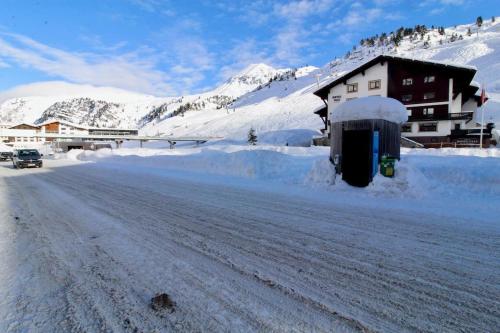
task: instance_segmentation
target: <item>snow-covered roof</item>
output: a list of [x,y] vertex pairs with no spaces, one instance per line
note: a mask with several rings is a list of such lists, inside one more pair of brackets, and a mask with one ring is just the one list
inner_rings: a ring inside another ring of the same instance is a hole
[[43,126],[54,123],[60,123],[69,126],[82,129],[88,129],[88,127],[84,125],[76,124],[65,120],[57,119],[50,119],[36,125],[40,127]]
[[388,55],[382,54],[371,59],[352,70],[334,78],[320,86],[314,93],[317,96],[321,98],[326,99],[331,88],[368,69],[381,62],[388,61],[396,61],[410,63],[417,63],[434,66],[444,66],[446,68],[470,77],[471,81],[478,68],[473,66],[457,64],[450,62],[431,60],[426,60],[408,57]]
[[58,118],[54,119],[50,119],[46,121],[34,126],[39,126],[39,127],[56,122],[62,124],[76,128],[88,130],[115,130],[134,131],[138,129],[128,128],[116,128],[96,127],[92,127],[84,125],[78,124],[73,123],[65,120],[57,119]]
[[24,125],[25,126],[29,126],[35,128],[39,127],[39,125],[34,124],[26,122],[22,122],[20,123],[11,124],[11,125],[10,129],[11,128]]
[[477,67],[475,66],[470,65],[460,64],[454,62],[429,59],[423,59],[412,57],[407,57],[391,55],[382,55],[386,58],[392,58],[398,60],[410,60],[412,61],[426,63],[440,65],[452,67],[467,69],[477,71]]
[[327,106],[326,105],[322,105],[318,107],[313,110],[313,113],[316,113],[325,109],[327,109]]
[[480,83],[476,81],[472,80],[474,81],[471,81],[470,86],[480,88]]
[[344,102],[332,111],[331,121],[332,123],[356,120],[379,119],[386,120],[391,122],[400,124],[405,123],[408,119],[408,115],[406,107],[402,103],[395,99],[378,96],[369,96],[367,97],[359,98]]

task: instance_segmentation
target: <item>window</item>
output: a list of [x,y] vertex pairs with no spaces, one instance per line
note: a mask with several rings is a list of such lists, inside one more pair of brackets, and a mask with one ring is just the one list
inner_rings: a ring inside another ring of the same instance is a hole
[[369,86],[368,84],[369,90],[380,89],[381,87],[381,80],[372,80],[370,81],[369,82]]
[[426,76],[424,79],[424,83],[431,83],[435,82],[435,76]]
[[407,123],[407,124],[402,125],[401,131],[406,133],[411,132],[412,132],[412,124]]
[[401,98],[402,101],[404,102],[408,102],[412,100],[412,95],[410,94],[406,94],[408,95],[403,95]]
[[353,93],[358,91],[358,83],[355,83],[351,84],[347,84],[347,93]]
[[405,86],[409,86],[413,84],[413,79],[411,78],[405,78],[404,80],[403,78],[402,85]]
[[427,116],[432,116],[434,113],[434,108],[430,107],[426,108],[423,109],[423,114]]
[[419,131],[422,132],[433,132],[437,131],[437,123],[433,122],[434,123],[420,123],[419,126]]
[[434,99],[435,97],[435,92],[427,92],[429,93],[424,93],[423,99],[426,100]]

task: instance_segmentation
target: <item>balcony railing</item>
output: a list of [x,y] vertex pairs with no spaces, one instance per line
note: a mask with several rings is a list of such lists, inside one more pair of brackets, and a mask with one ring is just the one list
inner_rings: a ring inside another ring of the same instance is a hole
[[[478,129],[453,129],[450,134],[451,138],[460,138],[470,136],[480,136],[482,130]],[[483,133],[483,137],[487,137],[487,138],[491,137],[491,129],[484,128]]]
[[452,120],[469,120],[473,119],[473,112],[463,112],[461,113],[449,113],[449,119]]
[[408,120],[409,122],[420,121],[428,121],[449,120],[471,120],[473,117],[473,112],[465,112],[461,113],[451,113],[443,114],[421,115],[413,115],[409,116]]
[[38,130],[35,132],[39,133],[52,134],[59,134],[59,132],[58,131],[50,130],[46,130],[44,133],[42,130]]

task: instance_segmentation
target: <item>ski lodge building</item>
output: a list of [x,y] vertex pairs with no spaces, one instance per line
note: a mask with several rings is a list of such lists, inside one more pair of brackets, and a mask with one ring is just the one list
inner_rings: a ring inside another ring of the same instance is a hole
[[[477,70],[470,66],[462,66],[432,61],[426,61],[394,56],[380,55],[344,75],[339,77],[319,88],[314,94],[324,100],[325,106],[314,111],[322,118],[325,126],[322,130],[326,138],[330,138],[331,127],[330,123],[331,115],[342,102],[361,97],[372,96],[380,96],[393,98],[403,103],[407,109],[408,115],[408,122],[402,126],[401,132],[403,136],[429,147],[446,144],[467,145],[479,145],[480,125],[474,121],[474,113],[481,104],[481,99],[478,95],[479,85],[472,80]],[[486,129],[483,138],[486,145],[491,135]]]
[[[75,136],[107,135],[111,136],[124,135],[138,135],[138,129],[132,129],[100,128],[88,127],[61,120],[49,120],[40,124],[18,124],[18,125],[0,128],[0,132],[2,132],[1,138],[3,142],[12,143],[14,144],[34,142],[41,142],[41,143],[54,141],[54,138],[46,137],[48,138],[43,137],[44,134],[49,134]],[[67,140],[65,139],[57,139],[60,140]]]

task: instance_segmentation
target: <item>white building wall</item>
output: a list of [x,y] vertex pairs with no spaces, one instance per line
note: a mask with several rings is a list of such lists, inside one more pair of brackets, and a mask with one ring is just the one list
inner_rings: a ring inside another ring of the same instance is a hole
[[[410,123],[412,126],[412,132],[402,132],[402,136],[409,137],[417,137],[440,136],[445,136],[449,135],[454,127],[454,122],[450,121],[444,121],[428,121],[414,122]],[[430,131],[423,132],[419,131],[419,123],[437,123],[437,131],[429,132]]]
[[451,113],[461,113],[462,111],[462,93],[460,93],[455,99],[451,99]]
[[[387,97],[388,85],[388,67],[386,62],[385,65],[377,64],[365,71],[364,76],[361,72],[346,81],[347,84],[358,83],[358,91],[353,93],[347,93],[347,85],[341,83],[331,89],[328,96],[328,105],[329,119],[331,119],[331,114],[337,106],[349,99],[377,95]],[[379,89],[370,90],[368,85],[370,80],[381,80],[381,88]]]
[[477,103],[473,98],[469,98],[464,104],[462,107],[463,112],[476,112],[477,110]]
[[[5,129],[7,129],[13,126],[12,124],[0,124],[0,130]],[[6,136],[4,136],[0,135],[0,142],[4,142],[8,141],[8,137]]]
[[464,121],[463,125],[462,126],[463,129],[469,129],[480,128],[480,123],[478,123],[474,120],[478,120],[476,118],[476,114],[475,114],[478,109],[477,101],[473,98],[469,98],[463,105],[462,108],[462,112],[472,112],[474,113],[473,120],[469,121],[468,123]]

